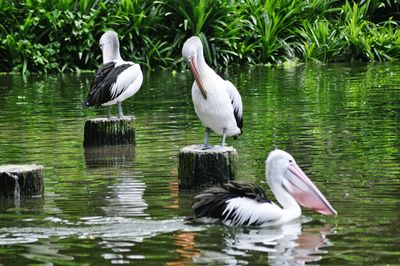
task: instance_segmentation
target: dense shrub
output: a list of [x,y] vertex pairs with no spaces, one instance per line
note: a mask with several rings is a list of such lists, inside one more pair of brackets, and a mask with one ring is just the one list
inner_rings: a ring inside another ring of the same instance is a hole
[[145,0],[110,0],[106,1],[92,0],[0,0],[0,71],[40,72],[78,71],[82,69],[96,69],[100,61],[100,50],[97,43],[102,33],[108,29],[113,29],[120,34],[123,57],[141,64],[147,68],[182,68],[181,48],[184,41],[191,35],[199,35],[204,43],[206,59],[212,66],[225,66],[229,64],[250,64],[281,63],[288,60],[302,61],[308,63],[321,63],[347,61],[379,61],[400,59],[400,36],[398,24],[399,13],[397,0],[391,1],[366,0],[356,1],[321,0],[168,0],[149,1]]

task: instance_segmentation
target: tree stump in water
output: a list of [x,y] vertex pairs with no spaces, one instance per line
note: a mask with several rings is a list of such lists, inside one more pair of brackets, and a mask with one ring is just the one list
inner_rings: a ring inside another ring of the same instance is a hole
[[39,196],[43,195],[44,191],[43,174],[43,167],[39,165],[34,164],[32,165],[6,165],[0,166],[0,197],[9,197],[32,196]]
[[179,188],[181,190],[200,190],[214,185],[218,185],[229,181],[235,179],[236,175],[237,151],[232,147],[225,147],[215,146],[210,149],[202,149],[205,147],[201,145],[191,145],[181,149],[179,155],[179,166],[178,170]]
[[100,118],[90,119],[85,122],[84,133],[84,140],[83,144],[86,148],[86,146],[95,146],[116,145],[135,144],[135,131],[134,126],[135,116],[125,116],[123,119],[115,118],[110,119],[106,118]]

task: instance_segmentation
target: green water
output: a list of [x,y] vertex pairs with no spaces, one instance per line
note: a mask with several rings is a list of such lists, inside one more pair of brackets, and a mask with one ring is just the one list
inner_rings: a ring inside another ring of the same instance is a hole
[[[87,92],[92,75],[0,75],[0,164],[35,163],[44,165],[45,193],[43,199],[0,200],[0,265],[43,264],[89,264],[93,265],[130,263],[140,265],[297,265],[309,263],[320,265],[400,264],[400,63],[371,65],[334,65],[288,68],[257,67],[222,71],[221,75],[230,80],[239,88],[244,103],[244,134],[237,140],[228,139],[228,144],[236,147],[239,154],[239,180],[261,183],[273,200],[264,178],[264,161],[268,152],[275,147],[289,151],[308,175],[313,180],[339,213],[338,217],[327,217],[305,210],[301,219],[282,226],[269,228],[238,228],[215,225],[196,224],[185,220],[191,213],[190,205],[193,194],[179,193],[177,183],[178,151],[181,147],[202,142],[204,131],[194,112],[190,95],[192,80],[190,73],[146,72],[143,87],[135,97],[124,102],[124,113],[136,115],[136,145],[103,149],[84,149],[82,145],[85,119],[107,115],[107,109],[83,110],[80,105]],[[209,141],[216,144],[221,138],[213,135]]]

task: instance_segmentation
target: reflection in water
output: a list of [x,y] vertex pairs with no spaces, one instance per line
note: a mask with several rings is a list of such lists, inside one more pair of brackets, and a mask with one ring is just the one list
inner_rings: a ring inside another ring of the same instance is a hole
[[58,261],[73,261],[74,257],[72,256],[60,254],[60,250],[64,250],[64,246],[60,244],[54,243],[50,242],[52,241],[45,240],[40,244],[27,244],[23,245],[28,249],[25,249],[29,252],[22,253],[21,256],[36,261],[40,261],[44,262],[49,261],[49,257],[53,261],[57,260]]
[[240,263],[240,257],[247,257],[254,252],[266,254],[265,263],[268,262],[268,265],[303,265],[307,263],[319,261],[326,252],[326,251],[319,249],[330,245],[329,241],[326,236],[332,232],[329,227],[316,228],[306,229],[302,231],[301,221],[297,220],[296,221],[279,226],[260,228],[234,228],[230,235],[225,238],[226,247],[223,251],[224,255],[220,256],[215,251],[207,252],[202,251],[200,256],[193,259],[197,263],[211,263],[231,264],[231,262]]
[[[203,229],[203,227],[187,225],[183,219],[167,220],[160,221],[152,220],[142,220],[129,218],[93,217],[86,217],[74,224],[65,221],[55,220],[46,227],[18,227],[0,228],[0,245],[23,244],[26,248],[23,256],[40,262],[52,262],[56,261],[60,262],[76,260],[69,251],[68,255],[63,254],[65,250],[65,246],[56,244],[62,239],[71,239],[78,238],[81,242],[95,240],[96,243],[91,254],[95,253],[99,256],[113,263],[121,263],[123,259],[126,262],[144,259],[147,254],[138,253],[135,246],[149,238],[153,238],[161,234],[178,232],[177,243],[187,242],[186,237],[190,241],[192,233],[186,234],[186,232],[197,232]],[[78,257],[83,252],[87,252],[86,248],[92,246],[78,245]],[[158,250],[164,246],[160,245],[156,249]]]
[[116,184],[110,184],[106,199],[108,203],[107,206],[102,207],[106,214],[110,216],[148,216],[144,212],[148,206],[146,202],[144,201],[143,196],[146,187],[145,183],[134,179],[130,177],[123,177],[115,179]]
[[167,205],[163,208],[178,209],[179,207],[179,185],[178,180],[174,180],[172,179],[169,184],[170,193],[171,201],[170,199],[170,204]]
[[[134,178],[135,172],[131,170],[134,165],[135,155],[135,146],[131,145],[116,145],[112,146],[88,147],[84,148],[85,161],[88,168],[95,169],[108,169],[110,174],[117,175],[107,187],[106,206],[100,207],[108,216],[147,216],[144,212],[148,206],[143,197],[144,192],[146,187],[145,183]],[[118,171],[112,170],[110,173],[110,169],[118,168],[123,168]],[[124,171],[125,168],[129,169]]]
[[195,237],[198,233],[188,232],[178,232],[174,237],[174,241],[175,245],[179,248],[175,251],[180,255],[181,258],[177,261],[171,261],[166,264],[169,266],[176,266],[187,265],[192,263],[194,257],[199,257],[200,255],[200,249],[195,248]]
[[12,212],[19,213],[23,211],[29,211],[38,213],[42,212],[44,203],[44,198],[45,197],[42,196],[38,197],[23,197],[16,200],[12,198],[0,198],[0,212]]
[[112,146],[88,147],[84,147],[84,153],[86,166],[89,168],[97,168],[101,167],[108,168],[106,167],[128,166],[132,166],[134,162],[135,158],[135,146],[131,145],[116,145]]

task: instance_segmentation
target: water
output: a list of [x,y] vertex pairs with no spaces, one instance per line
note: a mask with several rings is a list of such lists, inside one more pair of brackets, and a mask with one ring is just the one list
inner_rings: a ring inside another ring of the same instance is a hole
[[[335,65],[287,68],[256,67],[241,69],[231,68],[220,73],[239,87],[244,101],[244,134],[237,140],[228,139],[228,144],[236,146],[239,154],[239,180],[259,183],[268,191],[264,176],[264,161],[268,152],[275,147],[289,151],[340,214],[336,217],[327,217],[305,210],[301,219],[279,227],[263,228],[243,228],[198,224],[185,220],[191,213],[190,205],[193,194],[179,192],[177,175],[179,147],[202,142],[204,130],[194,113],[190,93],[192,78],[190,73],[146,72],[143,88],[134,98],[123,103],[124,113],[136,115],[136,146],[128,146],[91,149],[83,149],[83,127],[86,119],[106,115],[107,109],[83,110],[81,105],[90,83],[91,75],[0,75],[0,164],[35,163],[44,165],[45,193],[44,198],[22,199],[16,205],[14,200],[0,199],[0,264],[89,264],[93,265],[135,263],[141,265],[287,265],[400,264],[400,63],[359,65]],[[209,141],[216,144],[221,138],[213,135]]]

